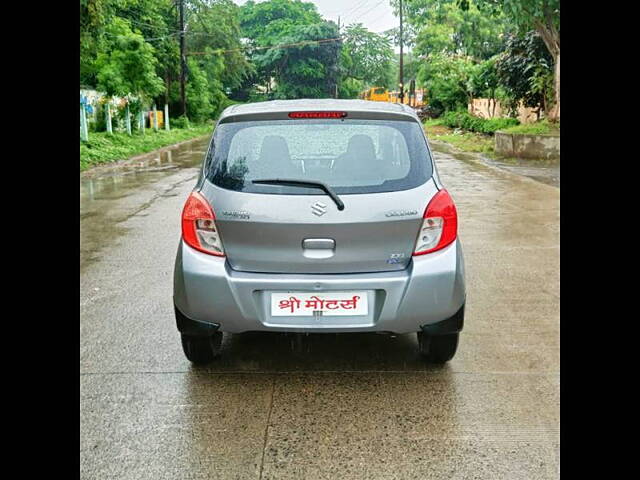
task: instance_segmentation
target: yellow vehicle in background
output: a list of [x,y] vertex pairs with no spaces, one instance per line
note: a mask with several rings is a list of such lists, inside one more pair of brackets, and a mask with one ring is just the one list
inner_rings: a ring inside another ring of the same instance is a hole
[[389,94],[388,90],[384,87],[371,87],[370,89],[365,91],[361,93],[361,98],[365,100],[374,101],[389,102]]
[[[360,98],[365,100],[398,103],[400,102],[399,97],[399,91],[394,91],[390,92],[386,87],[372,87],[371,88],[361,93]],[[415,89],[415,95],[410,95],[408,90],[404,92],[404,99],[402,103],[416,108],[424,106],[426,102],[426,91],[422,89]]]
[[[410,106],[416,108],[426,105],[426,90],[420,89],[416,89],[414,95],[410,95],[410,93],[407,89],[404,93],[404,98],[402,103]],[[389,102],[396,103],[400,103],[399,95],[399,91],[389,92]]]

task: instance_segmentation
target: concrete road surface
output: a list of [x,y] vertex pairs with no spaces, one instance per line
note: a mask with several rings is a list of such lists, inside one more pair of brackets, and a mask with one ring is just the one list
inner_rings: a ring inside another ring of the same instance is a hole
[[81,404],[81,478],[86,479],[510,479],[554,479],[559,477],[559,189],[514,174],[457,159],[449,153],[436,153],[440,175],[458,205],[461,238],[466,258],[468,295],[465,326],[456,357],[444,367],[426,366],[418,355],[415,335],[393,337],[374,334],[311,335],[265,334],[225,335],[223,357],[206,368],[195,368],[183,357],[172,311],[172,268],[180,231],[179,216],[184,200],[194,184],[206,142],[199,141],[147,159],[145,171],[103,172],[81,179]]

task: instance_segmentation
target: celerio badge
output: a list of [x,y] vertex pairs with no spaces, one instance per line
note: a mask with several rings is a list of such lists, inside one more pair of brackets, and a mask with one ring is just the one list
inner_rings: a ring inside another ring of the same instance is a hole
[[416,215],[419,213],[415,210],[393,210],[395,211],[390,211],[385,213],[386,218],[387,217],[394,217],[405,216]]
[[222,214],[223,216],[230,217],[237,219],[250,219],[250,216],[248,212],[244,211],[223,211]]

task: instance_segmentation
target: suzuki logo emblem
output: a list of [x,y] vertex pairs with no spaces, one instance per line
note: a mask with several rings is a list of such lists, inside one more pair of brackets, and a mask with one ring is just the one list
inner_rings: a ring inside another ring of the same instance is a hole
[[315,202],[311,207],[312,213],[313,213],[318,216],[323,216],[326,212],[326,205],[320,202]]

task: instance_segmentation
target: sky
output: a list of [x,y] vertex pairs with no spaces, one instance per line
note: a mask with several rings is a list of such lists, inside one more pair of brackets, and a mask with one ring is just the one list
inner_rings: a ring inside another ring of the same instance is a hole
[[[389,0],[306,0],[316,5],[319,12],[326,20],[333,20],[336,24],[340,15],[340,25],[347,25],[353,23],[361,23],[370,30],[376,32],[381,32],[398,26],[399,20],[394,15]],[[245,0],[234,0],[235,3],[241,5],[247,2]]]

